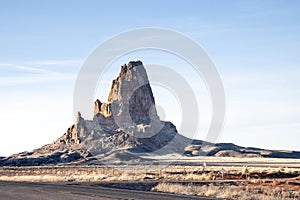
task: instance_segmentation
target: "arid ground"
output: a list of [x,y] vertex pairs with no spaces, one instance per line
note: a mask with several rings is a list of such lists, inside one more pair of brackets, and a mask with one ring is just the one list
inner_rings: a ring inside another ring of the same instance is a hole
[[[143,191],[154,191],[192,195],[223,198],[230,199],[300,199],[300,161],[296,159],[252,158],[245,158],[241,159],[237,158],[196,157],[183,157],[178,160],[172,160],[172,157],[168,157],[162,156],[157,158],[151,163],[136,165],[125,164],[121,165],[69,166],[47,166],[25,167],[4,167],[0,168],[0,180],[5,181],[47,182],[100,186]],[[161,165],[161,160],[168,161],[170,165]]]

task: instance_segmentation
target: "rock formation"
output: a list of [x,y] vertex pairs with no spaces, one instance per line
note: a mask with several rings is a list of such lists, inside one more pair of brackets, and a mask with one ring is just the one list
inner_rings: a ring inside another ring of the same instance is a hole
[[108,103],[103,103],[97,99],[94,104],[94,113],[96,117],[99,114],[106,118],[113,117],[115,121],[120,128],[125,128],[131,125],[142,123],[146,122],[147,123],[152,120],[159,120],[155,106],[155,102],[153,94],[151,89],[146,71],[141,61],[137,61],[135,62],[130,62],[126,65],[121,66],[121,70],[118,76],[112,83],[110,92],[108,98]]
[[[96,159],[101,160],[105,159],[111,153],[116,154],[116,151],[121,152],[126,156],[130,152],[134,153],[153,152],[164,147],[178,134],[175,126],[170,122],[164,122],[159,120],[155,106],[155,102],[146,71],[141,61],[134,61],[122,66],[118,76],[112,83],[107,103],[97,99],[94,104],[94,118],[91,120],[85,120],[78,111],[75,123],[67,129],[65,133],[53,143],[44,146],[31,152],[25,152],[6,158],[0,165],[28,165],[53,164],[69,162],[85,162]],[[184,152],[184,146],[176,146],[167,149],[166,151],[179,151]],[[191,141],[186,138],[182,140]]]
[[74,124],[68,128],[66,132],[62,137],[58,139],[58,141],[67,144],[78,144],[81,142],[79,138],[79,135],[83,135],[86,130],[85,124],[85,120],[81,117],[81,115],[79,111],[76,118],[76,120],[75,124]]
[[108,118],[106,117],[111,117],[112,114],[110,110],[110,104],[106,103],[101,103],[101,101],[97,99],[94,103],[94,115],[96,115],[100,114],[105,117]]
[[177,153],[192,156],[204,155],[215,156],[230,156],[287,157],[300,158],[300,152],[269,151],[252,148],[245,148],[230,144],[218,144],[214,145],[200,140],[191,140],[177,133],[176,127],[170,122],[160,121],[155,105],[155,101],[146,71],[141,61],[134,61],[122,66],[119,75],[112,83],[107,103],[97,99],[94,104],[94,116],[92,120],[85,120],[78,111],[75,123],[67,129],[65,133],[53,143],[44,146],[31,152],[24,152],[0,159],[0,165],[13,165],[17,166],[26,165],[40,165],[69,163],[76,164],[80,164],[114,162],[113,158],[129,161],[139,161],[144,160],[138,155],[148,153],[154,155],[158,154]]
[[119,120],[129,123],[137,123],[146,121],[150,119],[158,119],[157,112],[155,106],[155,102],[146,71],[141,61],[131,62],[122,66],[119,75],[112,83],[111,89],[109,94],[108,101],[112,108],[113,112]]

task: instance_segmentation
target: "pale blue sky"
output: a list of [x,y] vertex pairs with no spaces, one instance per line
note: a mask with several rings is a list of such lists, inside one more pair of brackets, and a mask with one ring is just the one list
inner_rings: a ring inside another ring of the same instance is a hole
[[[124,31],[142,27],[159,27],[172,29],[187,35],[200,44],[214,60],[223,80],[227,99],[227,119],[220,142],[233,142],[240,145],[279,149],[289,149],[300,150],[299,142],[300,138],[300,78],[300,2],[295,0],[284,1],[278,0],[252,1],[173,1],[72,1],[8,1],[0,0],[0,92],[1,126],[0,155],[5,155],[35,148],[53,141],[62,134],[73,121],[72,100],[74,82],[81,64],[91,51],[99,44],[112,36]],[[111,78],[116,76],[119,64],[137,56],[146,64],[155,63],[175,64],[165,54],[141,52],[141,53],[120,59],[110,73],[107,83],[108,87]],[[202,106],[207,108],[209,104],[205,101]],[[180,65],[177,64],[177,68],[180,72]]]

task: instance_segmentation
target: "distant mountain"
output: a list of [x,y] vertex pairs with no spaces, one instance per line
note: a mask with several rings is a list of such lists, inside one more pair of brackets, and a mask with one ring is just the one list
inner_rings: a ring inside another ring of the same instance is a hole
[[181,135],[177,131],[175,126],[170,122],[161,121],[157,113],[155,105],[155,101],[146,71],[141,61],[132,61],[127,64],[121,66],[121,70],[117,78],[113,80],[107,103],[97,99],[94,104],[94,116],[92,120],[84,120],[79,111],[75,123],[67,129],[66,133],[51,144],[46,145],[31,152],[22,152],[0,160],[0,166],[28,166],[58,164],[88,164],[97,161],[98,164],[117,161],[128,161],[135,162],[146,161],[139,155],[145,155],[150,153],[153,155],[167,154],[172,153],[183,154],[187,156],[197,156],[201,155],[216,156],[249,157],[263,157],[300,158],[300,152],[286,151],[273,151],[254,148],[248,148],[226,143],[220,143],[216,145],[198,140],[192,140]]

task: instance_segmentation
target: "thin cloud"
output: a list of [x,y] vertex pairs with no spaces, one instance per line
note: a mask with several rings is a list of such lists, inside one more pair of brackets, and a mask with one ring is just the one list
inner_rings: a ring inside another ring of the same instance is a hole
[[43,67],[28,66],[16,64],[11,64],[4,63],[0,64],[0,77],[1,77],[0,82],[0,86],[8,86],[24,84],[37,83],[62,80],[70,80],[75,79],[76,75],[75,73],[70,72],[66,73],[58,72],[54,70],[50,70],[42,68]]
[[34,83],[49,82],[57,81],[61,80],[63,81],[70,80],[74,80],[76,76],[75,74],[66,74],[64,75],[50,75],[52,76],[46,75],[40,75],[23,77],[19,76],[15,77],[7,77],[1,78],[0,83],[0,87],[6,86],[21,85]]
[[37,61],[21,62],[24,63],[25,65],[44,66],[69,66],[80,65],[82,62],[82,60],[39,60],[41,61]]
[[38,73],[47,74],[58,74],[58,73],[54,71],[48,70],[41,68],[28,66],[15,64],[0,64],[0,70],[4,68],[8,69],[13,74],[15,70],[26,72]]

